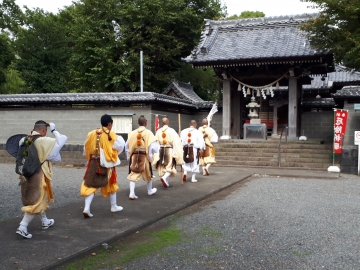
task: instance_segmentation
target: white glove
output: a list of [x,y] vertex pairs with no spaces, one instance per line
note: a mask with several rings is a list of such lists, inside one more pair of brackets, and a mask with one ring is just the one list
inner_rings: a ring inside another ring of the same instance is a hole
[[49,128],[51,132],[55,130],[55,124],[53,123],[49,123]]

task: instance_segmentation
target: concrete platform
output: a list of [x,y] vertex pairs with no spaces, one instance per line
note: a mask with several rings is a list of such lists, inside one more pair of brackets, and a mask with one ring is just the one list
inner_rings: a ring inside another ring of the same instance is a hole
[[110,243],[142,229],[159,220],[175,213],[241,181],[255,174],[273,176],[330,179],[335,179],[339,178],[339,173],[329,173],[325,171],[295,170],[283,169],[258,168],[210,167],[210,176],[198,176],[199,183],[188,182],[181,184],[179,175],[170,179],[170,188],[164,189],[159,181],[155,181],[153,186],[159,189],[156,195],[148,196],[144,186],[137,189],[138,200],[128,200],[128,189],[121,190],[118,194],[124,210],[117,213],[111,213],[108,200],[96,196],[90,208],[95,217],[87,219],[82,216],[83,202],[70,204],[63,207],[47,211],[48,217],[55,219],[55,225],[47,230],[42,230],[40,220],[35,218],[29,226],[28,230],[33,235],[32,239],[25,239],[15,233],[19,223],[19,218],[0,222],[0,239],[1,246],[0,253],[1,269],[53,269],[81,255],[87,254],[104,243]]

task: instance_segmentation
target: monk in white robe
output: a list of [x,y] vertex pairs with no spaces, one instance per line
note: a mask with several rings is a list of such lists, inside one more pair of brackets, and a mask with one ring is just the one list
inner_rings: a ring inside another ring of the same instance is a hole
[[[48,219],[44,211],[49,208],[48,202],[53,204],[54,198],[51,184],[52,176],[52,162],[60,162],[61,160],[60,151],[67,140],[66,136],[59,133],[55,128],[55,123],[47,123],[44,121],[40,120],[35,123],[34,128],[30,135],[27,138],[27,142],[25,142],[25,137],[19,141],[19,146],[25,143],[31,147],[31,143],[35,147],[41,166],[39,170],[34,174],[28,177],[20,175],[21,183],[22,201],[24,205],[21,210],[25,213],[16,233],[26,238],[31,238],[32,234],[28,233],[27,228],[35,215],[39,215],[42,223],[42,229],[47,229],[54,225],[54,219]],[[56,138],[46,137],[48,127],[55,137]]]
[[203,175],[205,176],[209,175],[209,168],[211,164],[215,164],[216,163],[215,158],[215,152],[214,143],[218,143],[218,136],[215,130],[212,128],[208,126],[208,121],[206,118],[202,120],[202,125],[199,129],[199,130],[203,135],[203,137],[205,141],[205,149],[203,152],[203,157],[200,158],[200,165],[202,166],[203,170]]
[[177,173],[176,166],[177,164],[182,165],[184,164],[183,157],[183,152],[181,140],[177,132],[173,128],[169,127],[170,123],[168,118],[164,117],[162,120],[162,128],[159,129],[155,135],[156,139],[160,146],[160,150],[159,153],[154,154],[153,162],[153,166],[157,169],[160,179],[164,187],[167,188],[169,187],[168,177],[174,177]]
[[[191,171],[192,175],[191,182],[197,182],[196,173],[199,173],[199,152],[205,148],[205,143],[203,138],[203,134],[197,130],[197,123],[195,120],[191,120],[189,124],[191,126],[181,131],[181,138],[184,151],[184,160],[185,164],[182,167],[184,171],[183,179],[184,183],[187,179],[187,173]],[[193,157],[193,161],[187,163],[187,159]],[[192,155],[191,152],[191,147],[192,149]]]
[[129,200],[135,200],[139,198],[135,193],[136,182],[137,182],[142,178],[147,184],[147,191],[149,196],[153,195],[157,192],[157,188],[152,188],[152,179],[153,177],[151,164],[153,157],[153,155],[159,151],[159,146],[154,135],[151,131],[146,128],[147,124],[147,120],[144,116],[140,116],[138,120],[139,128],[136,129],[128,134],[128,139],[125,146],[125,150],[129,161],[129,174],[127,178],[130,182],[130,189]]
[[[123,207],[117,205],[116,193],[119,189],[117,182],[116,166],[120,165],[119,155],[124,150],[125,142],[121,135],[120,137],[112,131],[113,120],[110,115],[105,114],[101,117],[100,121],[102,127],[88,133],[87,138],[84,144],[84,153],[89,163],[90,161],[91,155],[96,154],[97,150],[97,139],[99,139],[100,164],[107,169],[107,185],[101,187],[101,195],[104,197],[110,197],[110,202],[111,206],[110,211],[111,213],[122,211]],[[83,214],[85,218],[90,218],[94,216],[90,211],[90,207],[93,199],[99,188],[87,186],[85,181],[83,181],[80,190],[80,195],[85,197],[85,204]]]

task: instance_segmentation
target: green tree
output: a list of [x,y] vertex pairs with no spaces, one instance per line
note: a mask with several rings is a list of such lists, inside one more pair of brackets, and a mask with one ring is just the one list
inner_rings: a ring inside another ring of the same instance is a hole
[[216,19],[222,17],[223,11],[219,0],[132,0],[119,1],[115,0],[82,0],[75,3],[74,11],[69,11],[73,15],[73,26],[71,33],[74,40],[74,53],[71,58],[72,74],[77,89],[84,91],[136,91],[140,89],[139,53],[142,49],[144,53],[144,90],[161,92],[170,81],[172,73],[178,70],[182,66],[181,58],[187,56],[197,43],[203,26],[204,18]]
[[15,62],[15,67],[19,72],[20,77],[24,80],[25,84],[24,92],[31,93],[50,93],[69,92],[68,79],[69,81],[67,62],[71,55],[71,51],[68,45],[69,39],[66,35],[66,31],[65,24],[61,16],[46,12],[40,9],[30,10],[26,8],[24,19],[24,26],[17,30],[17,38],[14,43],[16,53],[18,58]]
[[173,73],[174,78],[185,83],[190,82],[193,87],[195,92],[204,100],[211,100],[215,101],[220,99],[221,94],[220,89],[221,91],[220,81],[215,74],[213,68],[205,69],[201,69],[199,68],[193,69],[192,66],[186,63],[183,63],[180,68],[180,69]]
[[25,84],[23,80],[20,77],[18,72],[14,69],[10,67],[6,72],[5,74],[6,82],[2,85],[0,85],[0,93],[3,94],[14,94],[21,93],[23,88]]
[[237,15],[235,14],[226,18],[226,20],[234,20],[243,19],[252,18],[265,17],[265,14],[263,12],[257,11],[244,11],[239,15]]
[[347,66],[360,70],[360,1],[356,0],[343,0],[339,1],[331,0],[301,0],[305,2],[313,3],[320,11],[317,16],[310,18],[300,29],[307,31],[307,37],[315,48],[328,51],[335,54],[336,63],[341,63]]
[[5,32],[11,36],[15,36],[19,27],[19,26],[23,25],[23,17],[24,15],[19,6],[16,5],[15,0],[3,0],[0,4],[0,32]]
[[10,41],[10,40],[6,34],[2,33],[0,33],[0,88],[5,82],[6,84],[6,74],[8,66],[9,66],[14,59],[15,58],[11,48]]

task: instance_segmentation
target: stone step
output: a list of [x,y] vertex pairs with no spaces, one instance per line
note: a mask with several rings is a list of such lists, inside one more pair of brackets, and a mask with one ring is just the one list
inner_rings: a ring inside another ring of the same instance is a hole
[[[216,151],[216,157],[246,157],[251,156],[272,157],[277,157],[279,152],[275,151],[264,152],[252,151],[232,151],[226,152],[220,151]],[[296,157],[303,158],[332,158],[332,153],[328,152],[319,153],[319,152],[297,152],[293,152],[281,151],[281,156],[296,158]]]
[[[219,144],[219,143],[215,145],[215,148],[222,148],[226,149],[233,148],[237,148],[241,149],[246,148],[253,148],[257,149],[259,148],[264,149],[269,148],[273,149],[274,148],[278,149],[278,144],[275,143],[271,144],[265,144],[261,143],[253,144]],[[317,144],[312,144],[314,145],[308,144],[281,144],[281,149],[322,149],[329,150],[333,149],[331,145]]]
[[[278,167],[278,162],[272,161],[261,162],[259,161],[217,161],[216,166],[225,166],[234,167],[232,166],[241,167]],[[281,162],[281,166],[280,167],[285,168],[293,168],[314,169],[325,170],[329,167],[333,164],[331,162],[327,163],[308,163],[286,162]]]
[[[240,139],[242,140],[237,139],[225,140],[219,140],[218,143],[233,144],[240,144],[259,143],[266,143],[264,144],[278,143],[279,141],[279,139],[275,139],[269,138],[266,140],[246,140]],[[287,143],[296,144],[305,144],[309,145],[314,144],[321,144],[323,143],[319,140],[298,141],[289,141],[288,139]],[[283,137],[281,141],[282,144],[285,143],[285,139]]]
[[[275,148],[215,148],[216,154],[217,155],[223,153],[235,155],[242,153],[247,153],[247,154],[251,153],[255,154],[266,153],[270,153],[277,154],[279,149]],[[318,154],[327,154],[332,155],[332,150],[324,149],[280,149],[281,153],[294,153],[299,154],[305,153]]]
[[[263,162],[270,161],[278,161],[278,157],[276,156],[269,157],[251,156],[244,157],[238,156],[224,156],[218,157],[217,155],[216,160],[217,161],[265,161]],[[288,162],[309,163],[326,163],[330,162],[331,164],[332,159],[328,157],[324,158],[307,158],[291,157],[281,155],[281,161],[284,162]]]

